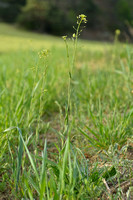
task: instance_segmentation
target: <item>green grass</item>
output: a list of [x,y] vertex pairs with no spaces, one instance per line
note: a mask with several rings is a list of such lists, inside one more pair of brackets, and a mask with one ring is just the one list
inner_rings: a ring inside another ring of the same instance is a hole
[[[94,42],[79,40],[78,44],[76,60],[72,76],[71,85],[71,111],[69,115],[70,124],[68,125],[66,121],[66,115],[67,109],[69,72],[64,41],[60,38],[51,36],[32,33],[21,30],[16,27],[1,23],[0,26],[0,197],[8,199],[97,199],[104,199],[106,195],[111,199],[121,199],[123,195],[130,196],[132,188],[131,185],[124,194],[121,190],[121,184],[125,181],[131,184],[133,179],[132,168],[132,158],[129,149],[132,149],[133,117],[133,54],[132,45],[125,44],[121,44],[117,41],[113,44]],[[69,46],[70,64],[73,58],[73,45],[72,41],[68,41]],[[39,57],[43,49],[49,49],[48,56]],[[110,188],[110,191],[116,188],[115,193],[107,191],[106,182]]]

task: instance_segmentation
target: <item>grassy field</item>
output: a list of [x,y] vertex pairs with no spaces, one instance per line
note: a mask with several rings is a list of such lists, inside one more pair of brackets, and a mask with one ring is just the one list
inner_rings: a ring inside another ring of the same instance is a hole
[[[74,42],[68,39],[67,45],[69,46],[68,50],[62,38],[26,32],[15,27],[1,23],[0,26],[0,199],[17,199],[61,200],[66,199],[70,200],[121,199],[133,199],[133,107],[133,49],[132,45],[119,43],[117,40],[112,44],[84,41],[79,39],[75,59],[74,58]],[[70,72],[71,65],[74,69]]]

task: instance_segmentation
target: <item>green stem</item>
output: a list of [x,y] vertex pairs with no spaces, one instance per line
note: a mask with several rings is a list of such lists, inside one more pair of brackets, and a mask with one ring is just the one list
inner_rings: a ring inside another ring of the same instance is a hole
[[77,43],[79,34],[79,30],[82,22],[84,20],[82,19],[81,19],[78,24],[78,26],[76,32],[76,37],[74,43],[74,51],[73,55],[72,66],[70,66],[70,62],[69,51],[68,44],[65,38],[64,42],[65,40],[65,42],[67,54],[67,61],[69,72],[68,88],[68,95],[67,106],[66,117],[65,117],[67,125],[68,131],[69,129],[69,124],[71,112],[72,109],[71,104],[71,82],[72,78],[73,70],[75,64],[77,49]]

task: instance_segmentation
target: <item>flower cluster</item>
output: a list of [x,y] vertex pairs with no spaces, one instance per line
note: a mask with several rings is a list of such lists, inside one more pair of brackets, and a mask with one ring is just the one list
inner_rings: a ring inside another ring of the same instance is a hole
[[87,23],[87,19],[86,18],[87,16],[83,14],[82,14],[78,16],[77,17],[77,24],[82,23]]
[[43,50],[38,53],[40,59],[43,58],[44,58],[48,57],[49,53],[49,50],[47,49],[45,50]]

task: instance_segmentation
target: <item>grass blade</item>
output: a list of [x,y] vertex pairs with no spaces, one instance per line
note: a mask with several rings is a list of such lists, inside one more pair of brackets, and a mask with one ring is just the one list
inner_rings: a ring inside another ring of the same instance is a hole
[[18,192],[18,189],[19,177],[21,169],[22,160],[23,152],[23,142],[20,136],[19,137],[19,147],[18,152],[17,165],[17,176],[16,180],[17,178],[16,187],[16,192]]
[[45,139],[44,151],[43,152],[42,168],[41,176],[40,181],[41,181],[40,190],[40,200],[43,200],[43,196],[45,192],[47,186],[46,183],[47,185],[46,176],[46,171],[47,157],[47,143]]
[[34,162],[33,158],[32,158],[30,153],[24,140],[22,136],[22,134],[21,129],[17,127],[18,130],[21,138],[26,150],[28,156],[32,167],[36,176],[36,177],[39,182],[39,175],[37,171],[37,169]]

